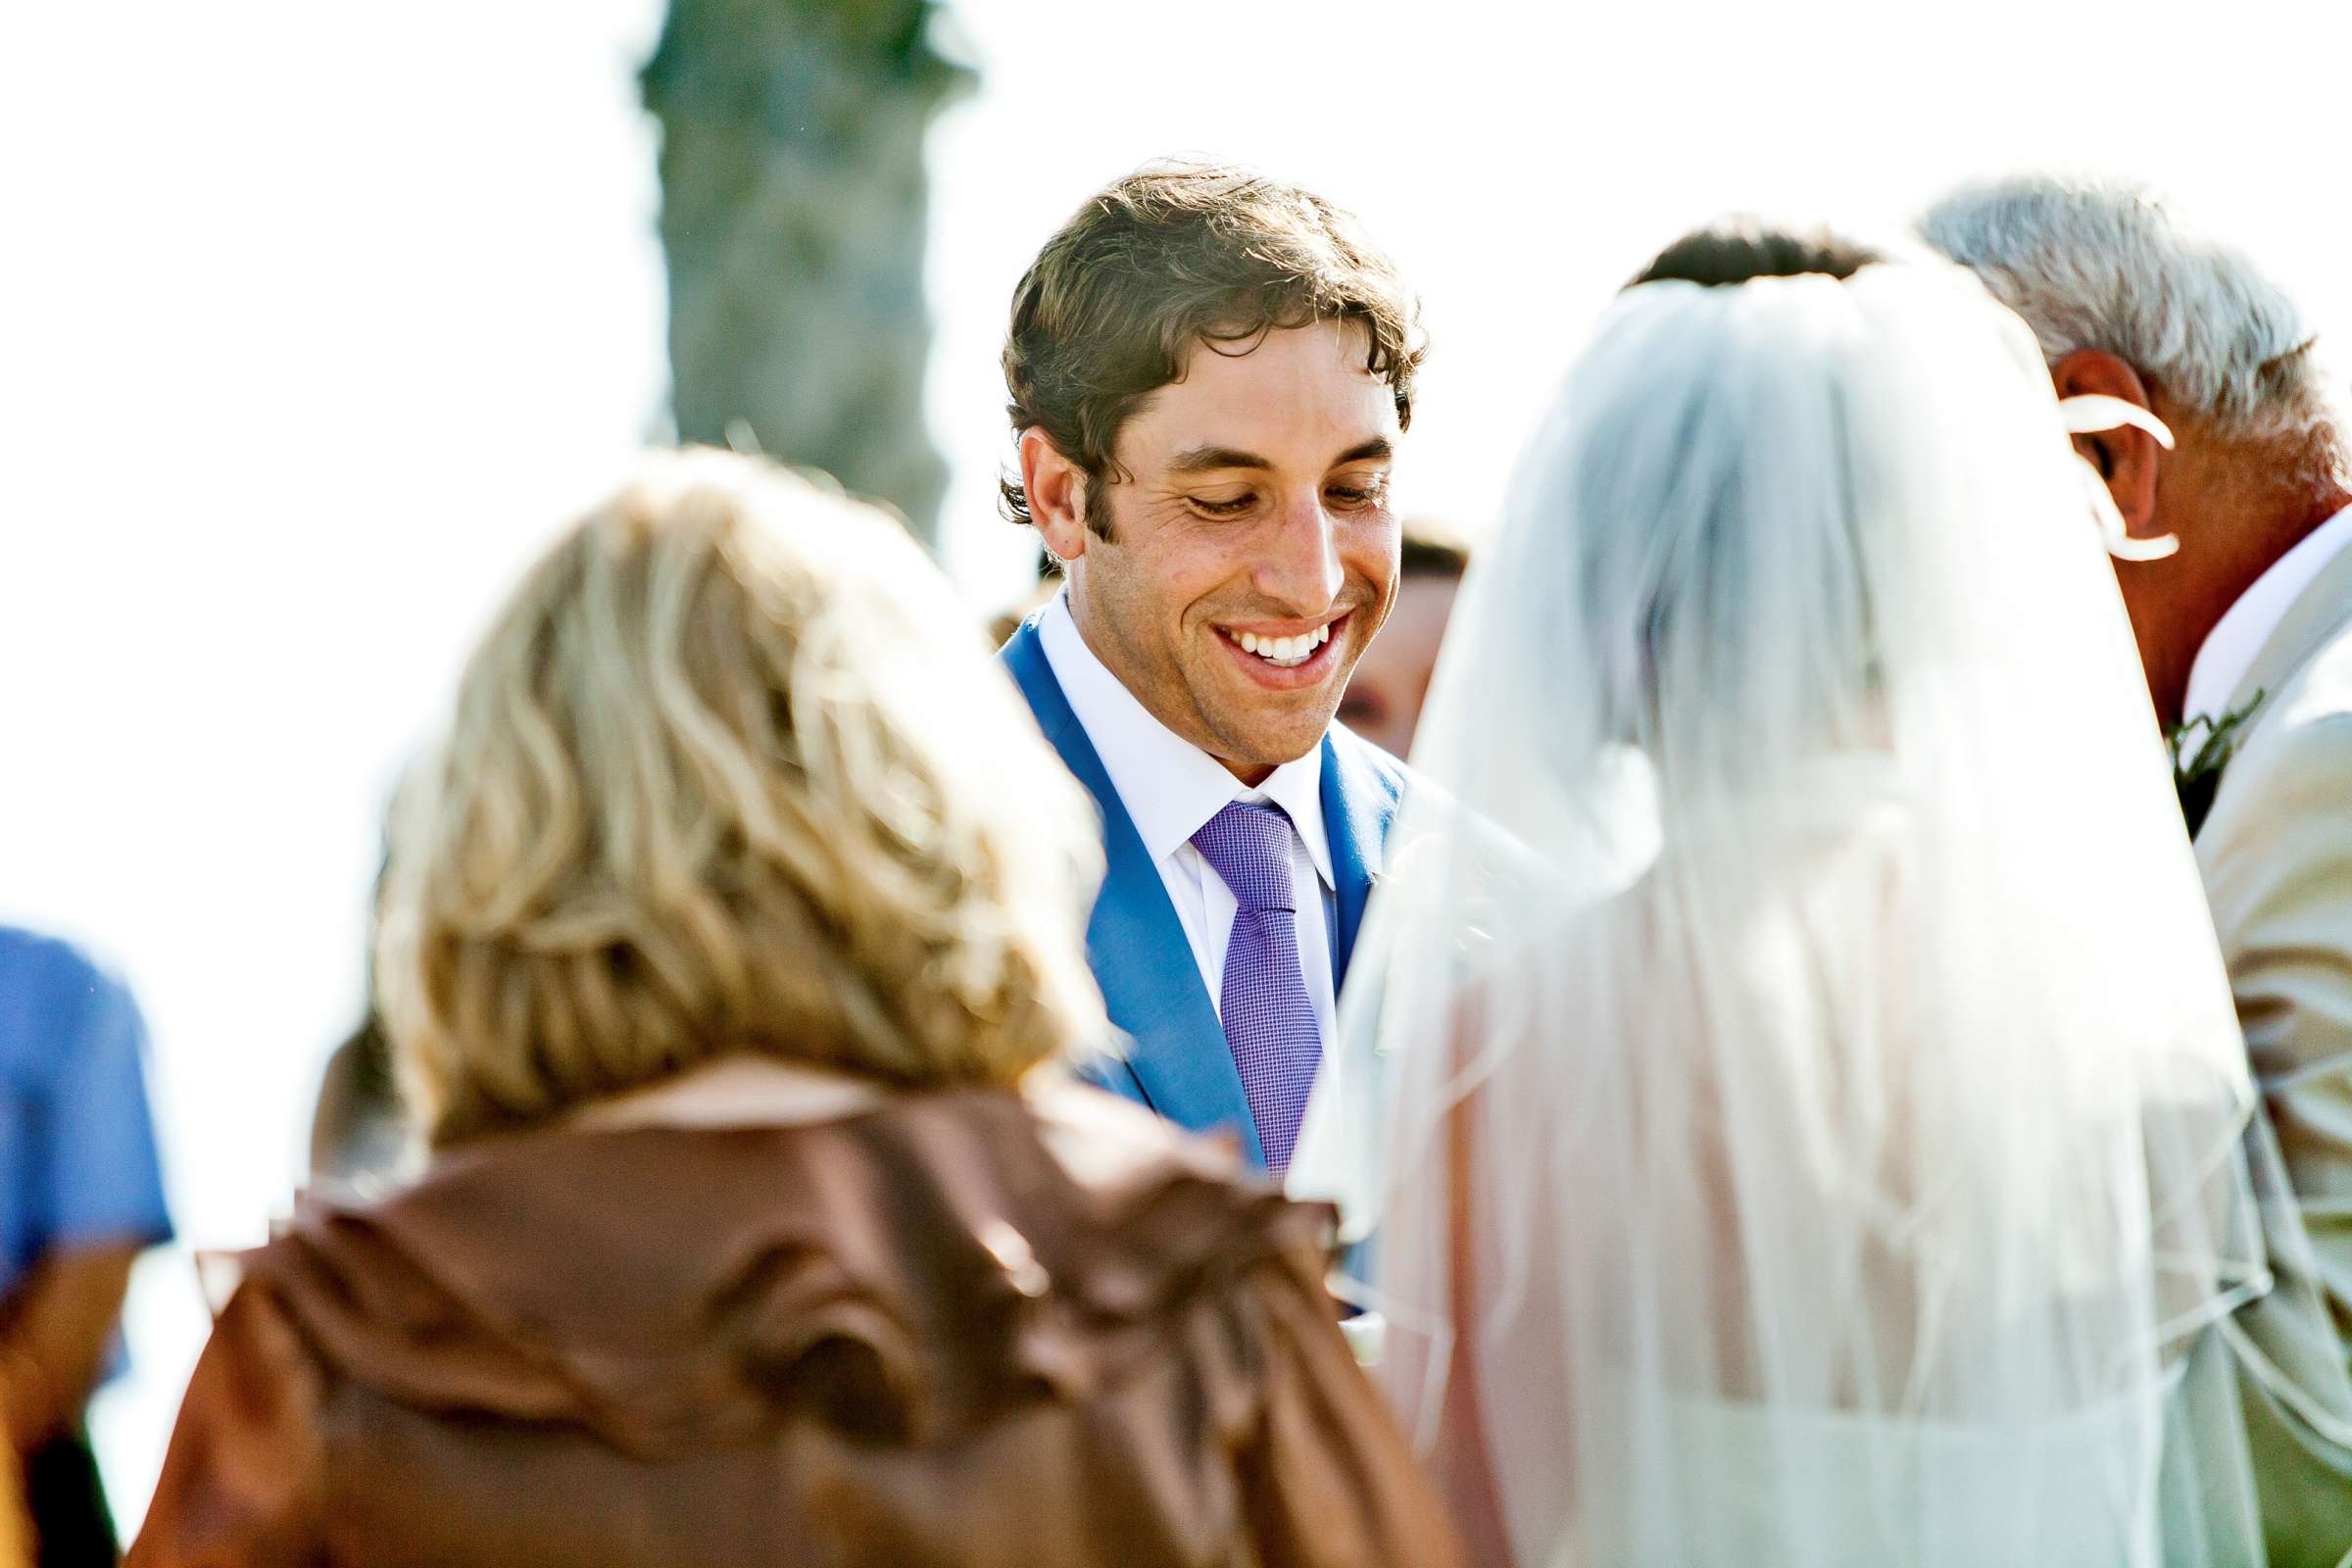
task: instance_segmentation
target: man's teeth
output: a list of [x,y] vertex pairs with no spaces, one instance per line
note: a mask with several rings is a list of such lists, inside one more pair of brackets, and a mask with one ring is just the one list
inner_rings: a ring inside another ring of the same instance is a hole
[[1263,637],[1248,632],[1233,634],[1234,638],[1245,651],[1254,654],[1276,664],[1293,665],[1302,662],[1330,637],[1330,624],[1326,623],[1309,633],[1286,638]]

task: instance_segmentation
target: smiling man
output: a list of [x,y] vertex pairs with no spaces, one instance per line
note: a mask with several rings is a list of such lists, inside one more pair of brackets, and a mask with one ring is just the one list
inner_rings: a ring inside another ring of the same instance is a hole
[[1194,1129],[1230,1128],[1275,1173],[1286,1169],[1403,778],[1396,761],[1331,722],[1351,669],[1396,598],[1399,528],[1389,499],[1390,466],[1409,419],[1420,351],[1411,297],[1351,218],[1305,191],[1222,166],[1155,165],[1096,196],[1049,242],[1018,286],[1004,360],[1020,473],[1004,485],[1005,508],[1066,564],[1067,588],[1015,633],[1003,654],[1049,737],[1102,808],[1108,873],[1089,932],[1090,958],[1129,1051],[1100,1073],[1103,1084]]

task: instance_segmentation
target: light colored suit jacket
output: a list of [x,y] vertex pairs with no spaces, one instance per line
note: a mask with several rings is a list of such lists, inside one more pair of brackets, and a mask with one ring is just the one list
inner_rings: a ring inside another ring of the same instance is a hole
[[2257,1077],[2266,1097],[2339,1332],[2352,1339],[2352,550],[2339,555],[2294,603],[2230,701],[2233,711],[2261,699],[2225,769],[2195,849]]
[[[2273,1563],[2335,1563],[2352,1544],[2352,1382],[2347,1381],[2345,1346],[2352,1343],[2352,551],[2346,551],[2297,598],[2230,701],[2230,712],[2260,701],[2222,775],[2195,848],[2249,1052],[2308,1236],[2318,1279],[2300,1278],[2291,1248],[2273,1248],[2278,1289],[2238,1316],[2234,1326],[2250,1343],[2241,1383]],[[2333,1336],[2316,1326],[2322,1295]]]

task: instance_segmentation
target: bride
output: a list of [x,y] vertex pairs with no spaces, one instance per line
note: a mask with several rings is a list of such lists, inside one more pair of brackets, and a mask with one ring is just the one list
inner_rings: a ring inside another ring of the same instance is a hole
[[1615,305],[1522,465],[1503,530],[1465,590],[1413,760],[1430,784],[1406,804],[1293,1181],[1341,1199],[1387,1328],[1381,1371],[1485,1560],[1540,1565],[2239,1564],[2264,1560],[2227,1320],[2272,1287],[2256,1187],[2278,1180],[2096,514],[2032,338],[1968,278],[1928,262],[1716,286],[1648,282]]

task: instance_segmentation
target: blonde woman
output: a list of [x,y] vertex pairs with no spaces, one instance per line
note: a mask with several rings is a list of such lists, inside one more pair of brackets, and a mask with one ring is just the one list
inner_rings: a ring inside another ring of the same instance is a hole
[[368,1207],[309,1207],[248,1265],[198,1370],[133,1564],[1440,1564],[1452,1552],[1386,1414],[1350,1360],[1319,1284],[1328,1215],[1236,1179],[1237,1159],[1059,1078],[1050,1064],[1104,1027],[1079,935],[1099,868],[1090,814],[930,565],[887,518],[774,469],[704,453],[662,458],[552,550],[502,613],[464,676],[450,739],[413,788],[395,831],[378,957],[385,1018],[403,1084],[437,1152],[417,1187]]

